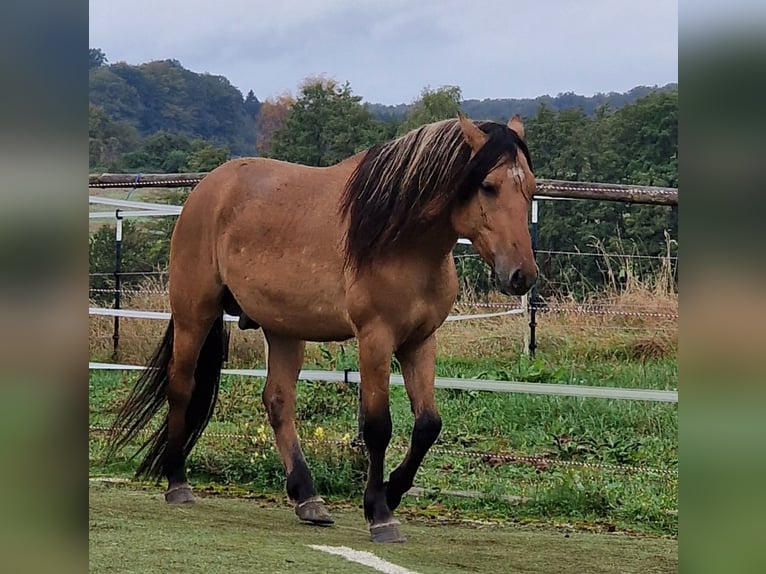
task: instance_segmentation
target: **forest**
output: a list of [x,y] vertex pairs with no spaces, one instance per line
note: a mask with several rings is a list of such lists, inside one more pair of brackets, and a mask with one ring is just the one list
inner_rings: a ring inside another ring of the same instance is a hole
[[[625,94],[602,94],[590,97],[563,94],[527,100],[463,100],[460,86],[425,87],[413,102],[394,107],[366,103],[348,84],[324,77],[306,78],[294,91],[260,101],[251,90],[245,97],[223,77],[191,72],[172,59],[133,66],[123,63],[110,64],[101,49],[90,49],[89,167],[91,172],[159,172],[208,171],[232,157],[260,155],[315,166],[328,166],[370,146],[398,136],[423,124],[455,116],[460,110],[471,118],[504,121],[516,112],[523,116],[536,177],[543,178],[678,187],[678,85],[657,88],[637,87]],[[604,268],[604,257],[567,257],[557,252],[620,253],[664,256],[677,254],[677,208],[580,201],[543,201],[540,210],[540,266],[544,277],[543,292],[584,293],[603,283],[607,273],[617,274],[615,281],[656,272],[656,264],[620,264],[616,270]],[[158,223],[130,227],[127,242],[134,241],[136,271],[165,265],[168,250],[160,244],[173,226]],[[105,228],[91,235],[91,272],[109,266],[109,229]],[[463,272],[476,276],[478,290],[489,288],[485,270],[477,260],[465,259]],[[183,201],[184,193],[169,193],[168,200]]]

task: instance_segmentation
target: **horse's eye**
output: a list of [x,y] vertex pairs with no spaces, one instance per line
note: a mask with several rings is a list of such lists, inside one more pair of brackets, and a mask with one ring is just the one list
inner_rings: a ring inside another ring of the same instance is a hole
[[487,181],[483,181],[485,182],[482,182],[481,187],[482,191],[489,195],[497,195],[497,190],[493,184]]

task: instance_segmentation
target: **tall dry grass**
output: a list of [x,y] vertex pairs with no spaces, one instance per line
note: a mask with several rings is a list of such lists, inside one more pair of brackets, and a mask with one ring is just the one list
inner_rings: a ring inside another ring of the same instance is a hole
[[[662,263],[658,272],[646,279],[638,278],[627,259],[612,257],[604,251],[606,284],[584,301],[565,295],[546,298],[536,316],[538,353],[553,356],[563,355],[583,358],[622,357],[627,360],[676,356],[678,341],[678,294],[675,287],[673,260],[668,256]],[[516,357],[524,351],[529,331],[529,316],[525,314],[477,320],[447,322],[438,330],[439,355],[469,359]],[[116,361],[132,364],[145,364],[167,327],[164,321],[127,318],[120,319],[120,341],[116,357],[112,351],[113,318],[93,315],[90,319],[90,360]],[[232,325],[228,363],[229,367],[252,367],[265,365],[264,341],[261,331],[242,331]],[[167,285],[162,278],[148,278],[138,292],[125,294],[122,306],[126,309],[168,311]],[[498,305],[519,306],[518,299],[512,301],[498,293],[491,294],[488,300],[478,301],[464,291],[452,314],[490,313],[502,310]],[[342,348],[353,351],[352,343],[308,344],[305,365],[329,364]],[[487,301],[496,307],[486,307]]]

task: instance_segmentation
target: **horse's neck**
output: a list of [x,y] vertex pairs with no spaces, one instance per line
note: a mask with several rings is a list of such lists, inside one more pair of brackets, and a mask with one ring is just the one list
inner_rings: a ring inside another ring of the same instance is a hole
[[458,235],[454,230],[451,224],[449,214],[445,214],[424,228],[414,231],[404,247],[404,249],[413,252],[417,252],[422,259],[426,261],[430,261],[437,264],[441,262],[446,258],[451,256],[458,239]]
[[334,168],[349,169],[353,170],[362,160],[369,150],[364,150],[344,159],[329,167]]

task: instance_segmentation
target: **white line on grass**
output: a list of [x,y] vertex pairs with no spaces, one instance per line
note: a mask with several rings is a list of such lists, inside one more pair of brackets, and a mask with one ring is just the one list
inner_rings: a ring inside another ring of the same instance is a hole
[[340,556],[349,561],[365,565],[385,574],[417,574],[416,572],[389,562],[378,557],[372,553],[364,551],[359,551],[343,546],[308,545],[313,549]]

